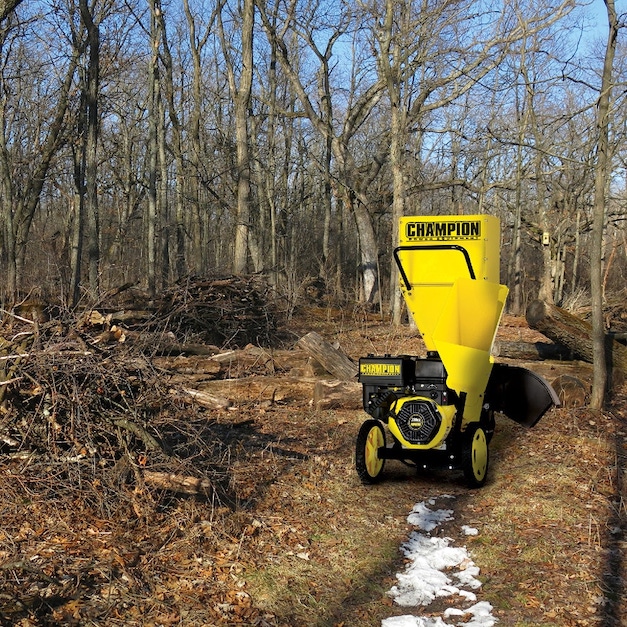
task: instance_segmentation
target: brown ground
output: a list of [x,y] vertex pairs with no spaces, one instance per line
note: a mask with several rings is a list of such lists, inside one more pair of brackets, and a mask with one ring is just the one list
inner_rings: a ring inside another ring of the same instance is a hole
[[[204,422],[199,460],[211,455],[220,473],[211,475],[217,489],[204,498],[177,496],[125,479],[114,492],[99,481],[96,467],[88,481],[78,472],[71,487],[60,483],[72,480],[72,472],[58,473],[54,462],[34,477],[27,469],[33,458],[0,458],[0,490],[2,521],[0,532],[0,625],[194,626],[227,625],[375,627],[388,616],[410,613],[420,616],[438,615],[441,607],[397,608],[386,595],[404,564],[398,548],[410,531],[406,518],[414,503],[445,494],[453,495],[454,520],[442,532],[468,548],[484,583],[478,599],[491,602],[500,626],[627,626],[627,597],[624,591],[626,511],[623,480],[627,453],[627,401],[622,391],[607,411],[597,415],[584,408],[552,410],[534,429],[526,430],[501,417],[491,448],[492,464],[488,485],[470,492],[458,475],[418,476],[413,470],[392,461],[386,468],[386,480],[375,486],[361,486],[354,471],[352,458],[356,433],[366,414],[351,410],[314,411],[305,398],[282,398],[270,403],[245,399],[229,410],[211,411],[196,408],[190,420]],[[354,358],[370,353],[421,353],[420,343],[408,330],[394,331],[374,317],[313,310],[292,325],[293,338],[315,329]],[[538,339],[520,319],[506,318],[498,335],[510,339]],[[479,529],[478,537],[463,536],[460,528],[464,523]]]

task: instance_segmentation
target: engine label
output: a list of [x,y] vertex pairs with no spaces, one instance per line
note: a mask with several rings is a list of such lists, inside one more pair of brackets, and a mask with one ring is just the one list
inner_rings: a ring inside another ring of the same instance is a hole
[[440,241],[455,240],[471,240],[480,239],[481,235],[481,221],[477,220],[467,221],[437,221],[425,222],[427,221],[407,222],[405,225],[405,237],[407,241],[425,241],[436,240]]
[[385,377],[397,377],[401,375],[401,362],[392,363],[362,362],[360,365],[360,375],[376,377],[380,376]]

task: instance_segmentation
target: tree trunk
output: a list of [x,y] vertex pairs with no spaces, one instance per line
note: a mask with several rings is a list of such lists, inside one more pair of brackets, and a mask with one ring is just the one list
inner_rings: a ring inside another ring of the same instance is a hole
[[618,24],[614,0],[605,0],[609,29],[602,76],[601,90],[597,106],[597,128],[598,132],[597,159],[595,170],[595,185],[591,253],[592,334],[594,364],[593,375],[593,385],[591,397],[591,408],[600,410],[604,403],[608,378],[607,371],[606,341],[603,314],[602,269],[603,236],[605,225],[605,194],[608,178],[610,160],[609,149],[609,120],[610,100],[612,85],[612,72],[618,32]]
[[145,231],[146,243],[147,284],[149,296],[153,297],[156,293],[156,280],[157,267],[156,249],[156,229],[158,206],[157,184],[158,174],[158,137],[160,86],[160,80],[158,63],[160,39],[160,23],[156,20],[157,3],[152,0],[151,5],[151,57],[149,69],[149,100],[148,123],[148,201],[146,209]]
[[16,262],[16,250],[15,233],[13,221],[14,202],[13,185],[5,132],[6,127],[4,104],[0,109],[0,182],[2,194],[3,237],[4,244],[6,248],[7,268],[7,274],[5,278],[4,295],[8,300],[12,300],[16,297],[17,287]]
[[86,0],[80,0],[79,5],[82,21],[86,30],[89,52],[87,75],[87,81],[85,87],[86,123],[86,140],[84,146],[85,177],[84,186],[84,209],[87,243],[88,279],[92,298],[97,299],[99,294],[100,274],[100,236],[97,181],[98,173],[98,141],[99,121],[98,104],[100,69],[100,38],[99,27],[94,21]]
[[225,56],[229,84],[234,103],[236,156],[237,162],[237,194],[236,227],[234,249],[233,268],[234,274],[246,273],[251,224],[250,217],[250,171],[250,155],[248,121],[249,109],[252,90],[253,70],[253,44],[255,5],[254,0],[244,0],[241,9],[241,68],[238,86],[236,79],[234,65],[224,30],[222,17],[219,13],[219,25],[221,45]]
[[363,293],[363,302],[369,305],[373,305],[379,288],[378,281],[378,248],[375,234],[371,218],[366,205],[358,199],[352,199],[352,210],[356,225],[359,238],[359,243],[361,262],[361,274],[363,283],[362,287]]
[[[202,36],[197,35],[195,18],[189,6],[189,0],[183,1],[189,31],[188,44],[191,53],[193,70],[189,125],[189,169],[192,173],[186,177],[188,204],[187,202],[188,216],[187,224],[191,232],[191,250],[187,262],[202,273],[208,268],[206,236],[207,237],[206,219],[202,204],[205,196],[201,183],[202,159],[201,122],[202,116],[203,86],[202,79],[204,70],[202,56],[202,51],[207,42],[216,17],[217,5],[207,22],[207,26]],[[176,228],[177,264],[177,274],[186,271],[183,265],[185,258],[185,238],[186,224],[183,215],[178,215]]]
[[[175,186],[174,227],[171,234],[170,227],[172,220],[168,217],[166,222],[168,229],[165,241],[167,246],[164,252],[164,279],[169,279],[165,274],[166,269],[174,269],[174,278],[178,280],[184,277],[187,273],[185,237],[185,211],[184,204],[186,172],[183,148],[182,127],[174,97],[175,93],[172,57],[168,40],[166,24],[161,10],[159,16],[163,38],[162,55],[165,71],[164,82],[164,89],[168,110],[168,115],[172,129],[172,136],[171,149],[173,153],[176,166]],[[166,264],[170,253],[170,241],[172,234],[174,240],[173,264]]]
[[75,155],[74,173],[75,185],[75,189],[72,206],[73,216],[71,239],[70,263],[71,269],[70,300],[72,307],[76,307],[80,300],[81,269],[83,253],[84,209],[84,199],[81,190],[84,178],[83,175],[82,160],[79,155]]
[[[547,302],[536,300],[531,303],[527,309],[526,318],[530,327],[537,330],[550,339],[569,348],[577,358],[596,364],[595,360],[598,358],[592,336],[592,324],[573,315],[565,310]],[[603,334],[603,361],[610,364],[622,372],[627,374],[627,347]]]

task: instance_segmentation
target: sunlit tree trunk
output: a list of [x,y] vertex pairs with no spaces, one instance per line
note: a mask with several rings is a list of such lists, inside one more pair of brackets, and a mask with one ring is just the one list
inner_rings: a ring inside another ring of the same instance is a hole
[[[89,54],[85,90],[86,122],[86,138],[84,146],[85,154],[84,160],[85,164],[85,193],[84,206],[86,222],[88,273],[89,286],[92,298],[98,298],[100,283],[100,235],[97,180],[98,176],[98,143],[99,121],[98,107],[100,74],[100,38],[99,27],[96,23],[86,0],[79,0],[81,19],[86,31]],[[76,285],[72,294],[76,295]]]
[[229,84],[234,104],[235,133],[237,168],[237,194],[236,227],[234,247],[233,269],[234,273],[245,273],[247,266],[249,240],[252,236],[251,229],[251,206],[250,153],[248,129],[248,117],[252,90],[253,70],[253,41],[255,6],[254,0],[244,0],[241,6],[241,68],[238,82],[229,44],[228,44],[221,13],[218,20],[222,47],[225,58]]
[[590,404],[593,409],[600,410],[604,405],[607,383],[607,362],[604,318],[603,313],[602,272],[603,238],[605,223],[605,196],[609,173],[610,157],[609,135],[611,91],[613,84],[613,67],[619,27],[615,7],[614,0],[605,0],[609,28],[602,77],[600,93],[597,105],[597,129],[598,135],[593,218],[591,254],[591,284],[593,339],[593,385]]
[[160,22],[156,19],[155,12],[159,10],[158,3],[151,0],[150,35],[151,54],[149,67],[148,124],[148,184],[145,228],[146,246],[147,288],[150,295],[154,296],[156,292],[157,258],[157,250],[156,233],[158,210],[158,191],[157,187],[159,154],[158,138],[160,86],[159,59],[159,50],[161,34],[160,29]]
[[[183,125],[175,97],[175,91],[172,55],[162,10],[158,14],[163,39],[162,48],[162,56],[164,68],[164,92],[168,107],[168,115],[172,131],[171,149],[175,160],[176,172],[174,219],[174,262],[175,276],[178,280],[188,273],[186,234],[187,213],[184,201],[187,181],[197,181],[187,186],[191,196],[195,201],[192,211],[197,211],[199,202],[198,169],[192,172],[185,166],[186,162],[183,140]],[[191,130],[190,135],[192,145],[189,150],[192,168],[199,168],[200,116],[199,108],[200,76],[199,46],[203,46],[205,42],[197,42],[195,38],[194,21],[187,0],[185,0],[185,8],[190,35],[190,45],[194,61],[193,88],[194,98],[192,102]],[[169,250],[164,250],[164,263],[169,254]],[[165,243],[169,242],[170,237],[165,237]]]
[[3,240],[7,265],[7,273],[5,279],[4,293],[9,299],[13,299],[17,292],[16,246],[13,219],[14,196],[13,191],[13,186],[10,174],[9,165],[9,160],[5,135],[4,110],[4,106],[0,110],[0,131],[1,135],[0,158],[0,174],[3,204],[2,203],[3,226]]
[[184,0],[183,4],[188,27],[189,48],[192,60],[192,79],[190,113],[188,124],[189,152],[189,168],[191,172],[186,181],[189,209],[186,213],[187,220],[183,223],[183,215],[177,217],[177,259],[181,259],[185,237],[184,230],[187,223],[191,231],[191,251],[188,261],[190,266],[195,267],[196,271],[204,272],[208,269],[207,238],[207,208],[204,203],[205,193],[202,188],[201,179],[203,152],[201,135],[204,67],[201,56],[214,26],[217,12],[221,7],[217,3],[207,21],[203,32],[199,34],[195,17],[190,6],[189,0]]

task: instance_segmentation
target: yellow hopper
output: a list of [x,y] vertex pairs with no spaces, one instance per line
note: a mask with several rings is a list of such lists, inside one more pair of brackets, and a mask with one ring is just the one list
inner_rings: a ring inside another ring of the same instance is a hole
[[447,385],[459,394],[465,394],[464,422],[479,421],[483,396],[492,368],[491,349],[509,289],[499,283],[500,249],[500,228],[498,218],[486,215],[426,217],[407,217],[400,219],[399,244],[394,253],[401,275],[401,289],[408,308],[425,342],[427,349],[439,355],[448,373]]

